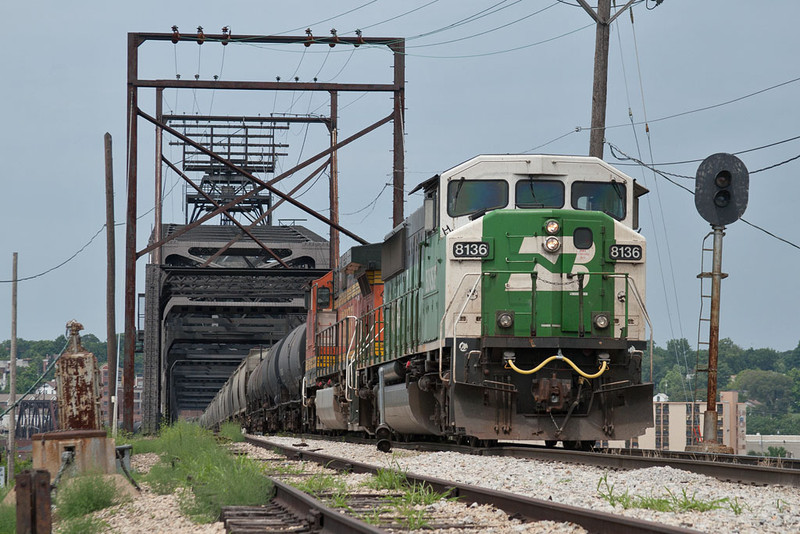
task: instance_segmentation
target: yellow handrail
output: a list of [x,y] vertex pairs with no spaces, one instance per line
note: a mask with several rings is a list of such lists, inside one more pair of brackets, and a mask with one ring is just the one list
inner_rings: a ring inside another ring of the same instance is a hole
[[505,366],[506,368],[510,368],[520,374],[527,375],[535,373],[539,371],[548,363],[553,360],[563,360],[568,364],[581,376],[588,379],[596,378],[602,375],[608,368],[608,361],[603,361],[598,372],[591,375],[584,372],[568,358],[560,354],[546,358],[542,363],[529,370],[524,370],[517,367],[512,360],[508,359]]

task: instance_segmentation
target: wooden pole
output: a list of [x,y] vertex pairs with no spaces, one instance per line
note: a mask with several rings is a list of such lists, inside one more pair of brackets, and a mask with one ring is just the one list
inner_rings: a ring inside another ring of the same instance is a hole
[[112,390],[111,384],[117,365],[117,340],[115,326],[115,235],[112,145],[112,137],[110,133],[106,133],[104,137],[105,151],[105,176],[106,210],[107,260],[107,285],[106,290],[107,326],[107,347],[109,407],[108,418],[109,427],[114,424],[114,414],[117,405],[116,400],[117,393],[116,387]]
[[610,28],[610,0],[598,0],[594,72],[591,125],[589,155],[602,159],[603,157],[606,110],[608,63]]
[[17,347],[17,289],[18,267],[18,252],[13,252],[12,277],[12,297],[10,353],[10,363],[9,361],[10,375],[9,398],[8,405],[11,407],[9,413],[8,456],[8,470],[7,479],[9,482],[14,480],[14,474],[16,450],[15,436],[16,426],[16,410],[14,406],[16,402],[16,369]]

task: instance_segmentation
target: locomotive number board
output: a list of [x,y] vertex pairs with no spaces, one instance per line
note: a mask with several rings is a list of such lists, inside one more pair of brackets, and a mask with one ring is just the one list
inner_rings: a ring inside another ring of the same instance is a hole
[[611,260],[620,261],[626,261],[637,262],[643,260],[643,253],[641,245],[621,244],[609,245],[608,256]]
[[452,253],[454,258],[461,259],[480,259],[487,258],[490,253],[490,247],[488,242],[480,241],[482,242],[459,242],[453,243]]

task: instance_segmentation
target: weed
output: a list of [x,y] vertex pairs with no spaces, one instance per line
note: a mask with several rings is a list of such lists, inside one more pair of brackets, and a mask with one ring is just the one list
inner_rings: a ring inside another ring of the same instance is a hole
[[629,508],[630,500],[627,490],[621,495],[614,495],[614,484],[609,484],[607,472],[598,480],[597,490],[601,498],[605,500],[613,507],[620,503],[625,509]]
[[723,502],[728,502],[728,498],[705,501],[696,499],[696,492],[689,496],[685,488],[682,491],[680,496],[676,496],[667,488],[667,492],[672,499],[673,510],[682,512],[685,511],[694,511],[703,512],[721,508]]
[[788,502],[781,500],[783,499],[777,499],[776,504],[777,512],[782,513],[789,510],[788,505],[787,507]]
[[231,422],[227,422],[220,425],[219,435],[228,440],[235,443],[242,442],[244,441],[244,436],[242,432],[241,426],[239,423]]
[[[179,421],[175,425],[162,428],[158,438],[147,440],[145,450],[159,454],[160,462],[151,468],[145,479],[157,493],[171,493],[182,486],[192,491],[180,498],[181,511],[197,522],[210,522],[216,520],[222,506],[235,505],[256,505],[265,503],[271,494],[269,481],[263,474],[261,464],[245,457],[234,457],[216,442],[212,434],[197,425]],[[137,446],[140,442],[134,444],[134,451],[143,452]]]
[[319,496],[324,493],[346,493],[347,488],[343,480],[328,474],[316,474],[304,480],[292,484],[297,488],[304,492],[315,496]]
[[663,512],[678,512],[693,511],[702,512],[722,508],[723,504],[728,503],[732,510],[738,515],[742,510],[742,506],[737,502],[732,502],[727,498],[704,501],[696,498],[696,493],[689,495],[684,488],[679,496],[666,488],[667,495],[662,497],[630,495],[627,490],[621,494],[615,494],[613,484],[609,484],[607,474],[604,474],[598,482],[597,489],[599,496],[605,500],[612,506],[621,505],[624,509],[635,508],[648,509]]
[[356,514],[356,517],[361,520],[368,524],[373,525],[377,525],[381,524],[381,515],[389,512],[388,508],[380,507],[375,507],[369,512],[362,513],[360,514]]
[[728,502],[729,506],[736,516],[740,515],[743,512],[744,506],[739,503],[738,496],[732,500],[726,498],[725,500]]
[[407,478],[405,470],[401,471],[398,464],[395,464],[399,469],[389,469],[379,468],[374,476],[365,482],[365,486],[369,487],[373,489],[395,491],[404,490],[408,485]]
[[99,474],[90,474],[69,479],[59,490],[56,499],[56,508],[60,517],[64,519],[70,519],[80,517],[93,512],[107,508],[119,502],[117,487],[112,479],[108,479]]

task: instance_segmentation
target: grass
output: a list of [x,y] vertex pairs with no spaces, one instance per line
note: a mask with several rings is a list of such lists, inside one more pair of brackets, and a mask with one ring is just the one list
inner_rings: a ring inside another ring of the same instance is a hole
[[171,426],[162,428],[160,435],[154,439],[132,441],[134,453],[154,452],[159,454],[160,460],[144,478],[155,492],[164,494],[173,492],[180,488],[188,488],[188,492],[183,493],[179,500],[182,512],[196,522],[205,523],[216,521],[223,506],[236,505],[258,505],[266,503],[271,495],[270,483],[263,473],[261,464],[244,457],[235,457],[219,445],[212,434],[198,425],[179,421]]
[[56,509],[60,519],[72,519],[82,517],[93,512],[107,508],[120,502],[120,496],[114,481],[99,474],[90,474],[70,479],[60,486],[55,501]]
[[243,442],[245,438],[244,437],[240,423],[230,422],[226,422],[221,425],[219,431],[219,435],[224,438],[232,442],[236,443]]
[[684,487],[679,495],[666,488],[666,496],[649,496],[631,495],[627,490],[621,494],[615,493],[614,485],[608,482],[607,473],[598,482],[597,489],[599,496],[605,500],[613,507],[620,505],[625,509],[634,508],[648,509],[663,512],[686,512],[691,511],[702,512],[729,507],[737,516],[743,511],[743,507],[737,499],[732,500],[728,498],[706,500],[698,499],[695,492],[689,495]]
[[377,473],[363,485],[373,489],[400,492],[400,496],[387,496],[384,500],[389,508],[379,508],[377,514],[368,515],[360,517],[364,521],[370,523],[375,520],[383,512],[393,509],[401,525],[408,530],[422,529],[428,526],[425,516],[425,507],[447,497],[446,493],[438,493],[431,487],[425,484],[409,483],[406,470],[401,470],[396,461],[394,469],[378,469]]
[[16,506],[3,504],[2,501],[11,489],[8,486],[0,489],[0,534],[16,534]]

